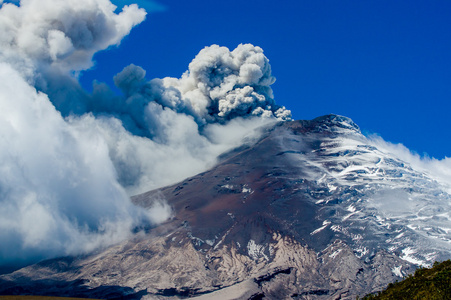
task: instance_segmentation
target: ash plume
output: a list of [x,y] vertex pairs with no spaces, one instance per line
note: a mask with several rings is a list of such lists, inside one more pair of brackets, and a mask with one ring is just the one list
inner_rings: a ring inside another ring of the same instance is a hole
[[120,9],[107,0],[23,0],[18,3],[0,2],[0,175],[0,264],[21,264],[51,257],[84,253],[116,243],[130,236],[135,228],[142,228],[143,224],[156,225],[171,217],[171,209],[163,199],[157,199],[154,206],[147,210],[134,206],[129,199],[131,195],[173,183],[211,167],[220,154],[259,134],[257,127],[276,121],[290,119],[290,111],[275,104],[270,86],[274,81],[269,63],[261,48],[248,44],[238,46],[234,51],[214,45],[201,51],[181,77],[147,80],[141,67],[130,65],[113,78],[122,95],[117,95],[105,84],[95,82],[92,94],[83,90],[77,79],[79,73],[93,66],[93,54],[119,44],[132,28],[145,20],[146,11],[135,4],[125,5]]

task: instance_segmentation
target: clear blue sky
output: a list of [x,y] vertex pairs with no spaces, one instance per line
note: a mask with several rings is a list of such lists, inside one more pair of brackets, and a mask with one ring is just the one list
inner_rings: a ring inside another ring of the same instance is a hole
[[238,0],[218,1],[196,0],[191,1],[159,0],[157,6],[147,3],[147,8],[154,7],[158,12],[148,14],[147,20],[132,31],[119,48],[103,52],[95,56],[96,67],[81,76],[83,86],[90,87],[93,78],[112,85],[112,76],[131,62],[146,69],[148,79],[167,76],[180,77],[196,54],[204,47],[213,44],[234,48],[240,43],[251,43],[263,48],[272,65],[273,74],[278,80],[273,86],[276,102],[292,110],[294,119],[309,119],[329,113],[341,114],[352,118],[365,132],[378,133],[386,140],[396,143],[402,143],[416,152],[439,158],[451,155],[451,119],[449,115],[451,96],[451,1],[323,0],[274,1]]

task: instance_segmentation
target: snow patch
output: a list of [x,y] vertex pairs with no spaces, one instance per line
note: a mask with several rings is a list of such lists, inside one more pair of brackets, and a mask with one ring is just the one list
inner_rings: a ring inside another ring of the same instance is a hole
[[351,233],[351,237],[353,241],[358,241],[363,240],[363,236],[360,234],[355,234]]
[[328,256],[333,259],[342,251],[342,250],[343,249],[339,249],[333,252],[333,253]]
[[391,253],[392,253],[398,249],[400,247],[396,246],[392,246],[388,248],[388,252]]
[[362,247],[360,248],[354,249],[355,255],[356,257],[361,258],[369,253],[369,251],[366,247]]
[[401,270],[402,268],[402,264],[401,266],[395,267],[391,270],[394,275],[403,278],[401,277],[405,277],[404,276]]
[[356,210],[355,206],[351,205],[347,208],[347,212],[348,211],[352,213],[356,212]]
[[404,236],[405,233],[403,232],[401,233],[394,238],[394,239],[398,239]]
[[424,255],[424,256],[426,260],[430,262],[434,262],[435,261],[437,257],[437,253],[436,252],[433,252],[429,253]]
[[275,252],[274,246],[270,244],[269,249],[270,256],[273,256]]
[[268,256],[264,253],[265,247],[264,245],[260,245],[255,242],[255,241],[251,239],[248,243],[247,246],[248,254],[253,260],[257,260],[262,257],[266,260],[269,260]]
[[402,250],[402,256],[400,256],[400,258],[410,263],[421,266],[427,266],[427,264],[423,261],[413,256],[418,251],[410,247],[408,247]]
[[336,190],[337,188],[338,187],[331,184],[327,184],[327,186],[330,192],[332,192]]
[[357,213],[354,212],[342,218],[343,223],[345,221],[355,214]]
[[247,186],[249,185],[243,185],[242,189],[242,193],[249,193],[249,194],[253,193],[253,190],[252,189]]
[[218,249],[218,247],[222,244],[222,240],[220,241],[215,245],[214,250]]
[[317,229],[310,233],[310,235],[314,235],[320,232],[326,228],[330,223],[331,225],[331,222],[327,220],[326,219],[323,223],[323,226]]
[[212,247],[214,245],[215,241],[215,239],[211,240],[205,240],[205,243]]
[[205,243],[206,242],[201,239],[197,237],[193,236],[191,232],[190,233],[189,231],[188,236],[193,242],[196,246],[200,247],[201,245]]
[[331,225],[331,230],[335,232],[342,232],[343,230],[343,228],[339,225],[333,225],[332,227]]
[[225,184],[227,185],[223,185],[220,187],[225,188],[231,190],[235,189],[234,188],[234,186],[229,184]]

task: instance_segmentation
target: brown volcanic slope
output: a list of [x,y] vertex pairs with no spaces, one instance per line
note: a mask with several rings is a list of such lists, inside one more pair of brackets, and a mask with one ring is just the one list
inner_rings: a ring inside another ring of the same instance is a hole
[[[310,193],[314,188],[306,179],[309,167],[301,164],[294,165],[286,155],[290,153],[285,144],[290,137],[284,132],[288,129],[298,134],[311,131],[315,124],[310,122],[293,122],[280,124],[268,130],[263,138],[255,144],[242,147],[224,155],[220,164],[208,171],[188,179],[176,185],[153,191],[134,197],[134,202],[143,206],[150,206],[154,198],[162,194],[169,202],[176,213],[175,222],[182,222],[187,226],[194,236],[203,240],[213,240],[216,236],[221,237],[228,232],[223,242],[247,245],[250,238],[260,244],[267,242],[272,238],[267,233],[277,231],[308,243],[316,241],[310,234],[314,229],[321,227],[322,221],[316,219],[319,209]],[[316,143],[315,139],[309,143],[303,141],[301,146],[296,140],[297,152],[311,152]],[[208,249],[209,245],[205,242],[200,248]]]
[[314,299],[351,299],[378,290],[413,270],[412,264],[400,259],[404,247],[422,244],[436,247],[435,255],[448,255],[441,245],[427,244],[422,236],[416,234],[400,221],[389,225],[382,222],[375,207],[367,207],[373,195],[393,184],[400,188],[408,186],[408,193],[436,193],[438,187],[433,181],[396,159],[385,156],[367,142],[353,122],[341,116],[329,115],[312,120],[281,123],[266,129],[259,140],[225,154],[214,168],[177,184],[133,197],[134,203],[147,207],[163,196],[174,209],[174,217],[164,224],[121,244],[85,257],[56,259],[43,262],[0,277],[0,293],[33,294],[105,298],[121,297],[151,299],[174,299],[192,297],[203,299]]

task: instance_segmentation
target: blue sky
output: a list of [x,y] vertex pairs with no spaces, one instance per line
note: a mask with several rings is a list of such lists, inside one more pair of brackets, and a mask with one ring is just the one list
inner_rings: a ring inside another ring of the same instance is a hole
[[402,143],[413,151],[438,158],[451,157],[451,119],[449,115],[451,92],[451,1],[350,1],[346,0],[288,1],[247,0],[209,1],[202,0],[192,1],[159,0],[157,4],[142,0],[141,4],[154,11],[147,16],[147,20],[132,30],[131,34],[124,39],[120,47],[95,55],[96,65],[93,69],[82,74],[81,83],[89,89],[94,79],[113,85],[112,77],[130,63],[143,67],[147,72],[146,78],[180,77],[196,54],[207,45],[216,44],[234,49],[239,43],[250,43],[262,47],[271,63],[273,74],[277,79],[273,87],[276,102],[291,110],[295,119],[311,119],[331,112],[351,117],[366,133],[378,133],[386,140],[396,143]]

